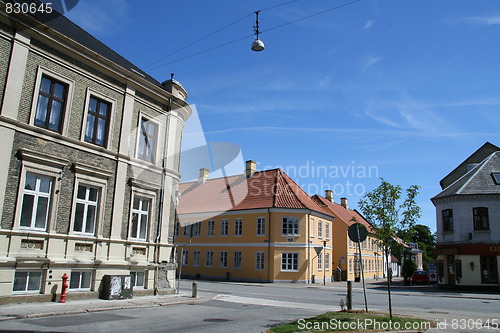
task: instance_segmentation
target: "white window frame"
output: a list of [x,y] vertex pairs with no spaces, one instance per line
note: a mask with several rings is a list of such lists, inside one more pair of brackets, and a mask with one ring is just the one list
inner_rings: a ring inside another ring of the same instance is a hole
[[220,251],[219,256],[219,268],[227,268],[228,266],[228,252],[226,251]]
[[196,267],[200,267],[200,258],[201,254],[200,250],[194,250],[193,253],[193,264],[192,266]]
[[315,220],[311,218],[310,221],[310,238],[314,238],[316,223],[315,225]]
[[236,251],[234,252],[233,263],[233,269],[241,269],[242,267],[242,252],[240,251]]
[[[93,271],[91,270],[72,270],[70,274],[70,277],[68,282],[69,288],[70,290],[75,291],[88,291],[92,290],[93,275]],[[71,287],[71,278],[75,272],[79,274],[79,280],[78,287]],[[88,274],[87,276],[89,279],[89,287],[82,288],[83,274]]]
[[[20,270],[15,270],[14,275],[14,277],[12,281],[12,293],[15,294],[31,294],[42,293],[42,288],[44,281],[44,272],[41,270],[19,269]],[[14,290],[15,276],[18,273],[27,273],[27,275],[25,287],[23,290]],[[29,285],[30,277],[32,273],[40,274],[40,283],[37,290],[27,290],[27,289]]]
[[[299,271],[299,253],[297,252],[282,252],[281,257],[281,271],[284,272],[295,272]],[[292,259],[292,263],[291,265],[287,262]],[[286,268],[283,268],[284,263],[286,266]]]
[[330,238],[330,222],[329,224],[326,220],[325,223],[325,236],[328,241]]
[[[145,270],[141,270],[139,271],[131,271],[130,274],[132,279],[131,282],[133,287],[136,288],[146,288],[147,276],[146,272]],[[138,279],[137,277],[139,274],[142,275],[142,284],[138,284]]]
[[[87,88],[86,93],[85,105],[81,130],[80,140],[83,142],[110,150],[113,148],[109,146],[113,141],[113,130],[115,111],[115,107],[117,103],[116,99],[111,98],[91,88]],[[85,141],[85,136],[88,113],[89,102],[91,97],[94,97],[110,104],[108,122],[109,120],[107,137],[104,146],[96,145],[96,144]]]
[[243,230],[243,219],[239,218],[238,218],[234,220],[234,235],[237,236],[242,236]]
[[266,226],[266,221],[265,217],[258,217],[256,220],[256,235],[259,236],[265,236],[266,232],[265,228]]
[[52,78],[66,84],[68,89],[67,94],[67,98],[64,107],[62,111],[63,116],[63,120],[61,124],[61,132],[55,132],[46,128],[37,126],[36,127],[48,132],[55,133],[59,133],[64,136],[67,136],[68,132],[70,113],[72,103],[74,86],[75,86],[75,81],[67,78],[56,72],[49,69],[43,67],[39,65],[37,69],[36,81],[33,93],[29,124],[35,126],[34,124],[39,96],[41,81],[44,75]]
[[[136,132],[136,137],[135,158],[146,163],[157,164],[158,160],[158,153],[161,151],[162,147],[160,146],[161,142],[160,138],[162,138],[162,126],[161,122],[157,120],[154,116],[151,116],[143,112],[139,112],[137,127]],[[146,119],[146,122],[151,122],[157,125],[157,134],[154,151],[152,155],[152,161],[139,157],[139,150],[141,135],[141,127],[142,119]]]
[[214,235],[215,225],[215,221],[213,220],[208,220],[207,223],[207,237],[213,237]]
[[259,251],[257,252],[256,253],[256,271],[263,271],[265,268],[265,254],[263,251]]
[[192,230],[193,226],[190,222],[185,222],[183,228],[183,237],[185,237],[190,238],[192,234]]
[[228,228],[229,224],[228,219],[222,219],[221,222],[220,226],[221,226],[220,232],[220,236],[226,237],[227,235],[228,237]]
[[322,230],[323,229],[322,226],[322,221],[320,220],[318,220],[317,227],[318,227],[317,230],[317,234],[318,238],[322,238],[323,235]]
[[205,267],[209,268],[213,267],[214,256],[214,252],[211,250],[207,250],[206,253]]
[[[128,238],[135,241],[147,241],[151,238],[152,232],[152,228],[153,220],[155,216],[156,198],[155,192],[145,190],[141,188],[133,188],[132,190],[130,204],[130,214],[129,219]],[[133,222],[132,222],[134,211],[133,205],[135,197],[138,197],[142,199],[146,199],[150,201],[150,209],[148,213],[148,224],[146,227],[146,233],[145,238],[132,237],[132,227]]]
[[[300,232],[299,225],[299,221],[297,217],[283,217],[282,220],[282,236],[299,236]],[[286,224],[287,233],[283,233],[285,222]]]
[[[54,184],[57,180],[53,177],[31,172],[26,172],[24,179],[24,182],[22,196],[22,208],[24,205],[24,199],[25,195],[29,195],[34,197],[33,204],[31,207],[31,220],[29,226],[25,226],[21,225],[22,215],[23,209],[21,208],[20,224],[20,228],[30,230],[46,231],[48,226],[50,215]],[[41,198],[47,199],[47,208],[43,227],[36,227],[36,219],[38,211],[38,205]],[[36,177],[35,190],[29,190],[25,189],[27,177],[28,174],[34,175]],[[49,192],[42,192],[39,190],[41,181],[40,183],[39,177],[48,178],[50,182],[49,188]]]
[[[22,166],[20,174],[20,178],[21,180],[18,189],[15,217],[14,230],[27,230],[41,232],[48,232],[55,229],[55,220],[57,215],[58,203],[59,199],[61,182],[58,180],[63,169],[68,161],[57,158],[48,159],[48,156],[39,154],[32,152],[23,151],[21,154],[22,156]],[[53,178],[53,182],[50,203],[49,201],[48,217],[45,229],[34,229],[20,226],[25,183],[27,173],[32,173]]]
[[323,257],[322,253],[320,253],[317,255],[318,271],[322,271],[323,269]]
[[188,266],[189,254],[189,250],[185,249],[182,249],[181,258],[181,265],[184,266]]
[[325,253],[325,262],[324,267],[325,265],[325,270],[328,271],[330,270],[330,253]]
[[[73,209],[71,223],[71,229],[72,233],[85,235],[94,236],[98,233],[98,228],[100,224],[100,217],[102,210],[102,199],[103,195],[102,191],[102,187],[97,186],[88,184],[84,182],[75,182],[75,190],[73,204]],[[95,212],[94,229],[92,233],[88,233],[85,231],[86,227],[86,220],[88,212],[88,206],[95,206],[96,211]],[[75,226],[76,212],[76,206],[79,204],[84,205],[84,210],[82,226],[82,231],[78,231],[74,230]],[[87,200],[89,192],[88,189],[93,188],[97,190],[97,201],[95,202]],[[86,187],[86,199],[80,199],[77,197],[78,193],[78,190],[80,186]]]
[[193,231],[193,237],[200,237],[201,235],[201,222],[196,222],[192,225]]

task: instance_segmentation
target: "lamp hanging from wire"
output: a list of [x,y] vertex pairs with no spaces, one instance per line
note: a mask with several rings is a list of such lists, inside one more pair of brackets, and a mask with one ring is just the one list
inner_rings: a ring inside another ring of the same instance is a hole
[[259,38],[260,31],[259,30],[259,21],[258,16],[260,11],[255,11],[256,17],[256,25],[254,26],[255,38],[254,42],[252,44],[251,49],[256,52],[264,50],[265,47],[264,44]]

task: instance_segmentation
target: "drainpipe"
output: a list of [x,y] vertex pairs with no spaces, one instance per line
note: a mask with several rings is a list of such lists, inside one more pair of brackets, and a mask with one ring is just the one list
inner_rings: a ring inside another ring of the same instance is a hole
[[[271,259],[271,215],[270,208],[268,208],[268,232],[268,262],[267,277],[268,283],[271,282],[270,277]],[[272,262],[274,263],[274,259]]]
[[307,270],[308,274],[307,279],[308,283],[311,283],[311,279],[310,281],[311,275],[311,267],[310,262],[311,258],[310,251],[310,230],[311,226],[310,217],[311,210],[308,215],[308,219],[307,238],[306,240],[307,244]]

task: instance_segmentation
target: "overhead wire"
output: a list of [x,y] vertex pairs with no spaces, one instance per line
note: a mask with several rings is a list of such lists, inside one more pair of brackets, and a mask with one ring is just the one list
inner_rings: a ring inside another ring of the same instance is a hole
[[[204,39],[209,37],[222,30],[254,14],[255,13],[251,13],[234,22],[229,24],[206,36],[194,42],[193,42],[178,50],[173,52],[149,65],[144,68],[151,71],[179,61],[199,55],[213,50],[222,47],[229,45],[250,37],[254,36],[254,34],[246,35],[237,39],[224,43],[209,48],[174,60],[166,63],[164,63],[152,68],[149,67],[186,48]],[[261,34],[267,32],[278,29],[291,24],[316,16],[357,3],[363,0],[354,0],[325,10],[324,10],[278,25],[262,31],[260,32]],[[282,6],[291,3],[296,2],[301,0],[294,0],[284,3],[280,4],[260,10],[260,12]]]

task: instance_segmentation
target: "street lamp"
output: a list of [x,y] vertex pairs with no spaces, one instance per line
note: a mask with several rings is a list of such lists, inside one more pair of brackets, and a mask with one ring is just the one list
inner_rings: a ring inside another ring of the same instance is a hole
[[251,49],[254,51],[258,52],[264,50],[265,47],[264,44],[259,38],[260,31],[259,30],[259,23],[258,16],[260,11],[255,11],[256,17],[256,25],[254,26],[255,38],[254,42],[252,44]]
[[323,265],[324,277],[324,285],[326,285],[326,256],[327,258],[326,253],[326,240],[324,240],[323,243],[323,255],[324,261]]

